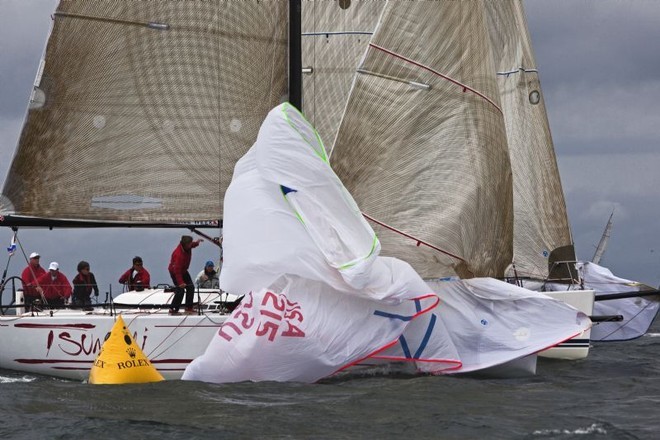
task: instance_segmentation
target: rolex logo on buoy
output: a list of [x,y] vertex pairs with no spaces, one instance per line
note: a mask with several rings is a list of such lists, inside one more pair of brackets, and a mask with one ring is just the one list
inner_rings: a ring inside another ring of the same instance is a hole
[[119,316],[111,331],[106,337],[100,352],[90,371],[89,383],[99,384],[145,383],[161,381],[165,379],[150,362],[133,339],[121,316]]

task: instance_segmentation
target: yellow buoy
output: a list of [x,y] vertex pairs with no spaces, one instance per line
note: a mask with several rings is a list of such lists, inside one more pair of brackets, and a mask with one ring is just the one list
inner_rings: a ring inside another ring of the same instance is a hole
[[90,372],[89,383],[96,384],[110,384],[141,383],[163,381],[163,377],[146,357],[129,332],[121,316],[119,316],[110,333],[106,336],[105,340]]

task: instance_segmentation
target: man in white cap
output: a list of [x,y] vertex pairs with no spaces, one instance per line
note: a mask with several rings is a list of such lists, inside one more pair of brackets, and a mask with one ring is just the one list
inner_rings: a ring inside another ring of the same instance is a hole
[[38,287],[37,280],[40,276],[46,274],[46,270],[40,266],[40,255],[36,252],[32,252],[29,257],[29,265],[23,270],[21,277],[23,284],[23,290],[25,307],[28,308],[33,301],[40,298],[40,295]]
[[72,291],[72,287],[65,275],[59,271],[59,264],[56,262],[51,262],[49,266],[49,272],[43,275],[36,280],[42,290],[43,294],[47,301],[49,306],[54,307],[62,307],[65,305],[65,301],[71,296]]

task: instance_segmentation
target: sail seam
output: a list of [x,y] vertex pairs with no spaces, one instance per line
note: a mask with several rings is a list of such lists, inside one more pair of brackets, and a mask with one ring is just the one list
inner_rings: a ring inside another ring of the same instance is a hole
[[370,43],[369,46],[384,52],[390,55],[412,64],[428,71],[446,80],[463,88],[463,92],[469,91],[482,98],[493,106],[502,114],[503,113],[500,107],[492,100],[482,93],[461,82],[441,73],[434,69],[397,53],[372,43]]

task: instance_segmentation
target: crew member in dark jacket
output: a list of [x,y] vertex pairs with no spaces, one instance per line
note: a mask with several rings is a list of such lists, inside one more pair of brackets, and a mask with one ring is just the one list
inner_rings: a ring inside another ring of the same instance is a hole
[[183,299],[184,290],[185,288],[186,298],[185,309],[187,313],[193,312],[194,289],[194,285],[188,270],[191,261],[192,253],[192,248],[199,246],[203,239],[193,240],[191,236],[185,235],[182,236],[179,244],[175,249],[172,254],[168,269],[175,287],[175,292],[170,309],[170,313],[174,314],[178,313]]
[[143,259],[139,256],[135,256],[133,259],[133,266],[124,273],[119,279],[119,283],[127,285],[129,291],[142,291],[150,288],[150,274],[143,265]]
[[94,274],[90,272],[90,266],[88,262],[84,261],[79,261],[77,268],[78,273],[74,278],[72,282],[73,284],[73,305],[79,307],[86,309],[91,308],[91,294],[94,290],[94,295],[98,298],[99,291]]

